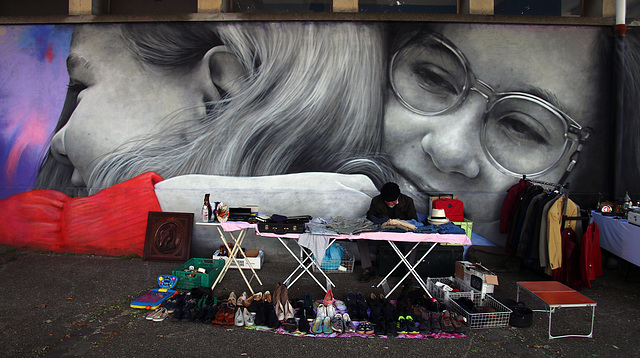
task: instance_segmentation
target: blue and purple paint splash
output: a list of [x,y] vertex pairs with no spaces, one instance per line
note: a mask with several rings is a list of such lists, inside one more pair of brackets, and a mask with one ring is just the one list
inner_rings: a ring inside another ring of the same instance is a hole
[[0,199],[31,189],[41,160],[47,148],[65,98],[68,79],[66,68],[66,58],[68,54],[73,26],[67,25],[18,25],[16,26],[0,26]]

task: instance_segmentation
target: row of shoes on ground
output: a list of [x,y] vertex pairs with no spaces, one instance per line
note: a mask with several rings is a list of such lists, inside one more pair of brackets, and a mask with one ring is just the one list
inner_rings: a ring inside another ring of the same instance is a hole
[[338,334],[347,333],[351,333],[356,332],[355,326],[348,313],[343,314],[337,313],[331,317],[327,316],[322,316],[318,315],[314,320],[312,325],[309,330],[310,332],[318,334],[330,334],[334,332]]
[[345,303],[348,312],[353,319],[360,321],[369,319],[368,315],[368,311],[370,306],[363,293],[359,291],[355,294],[353,291],[349,291],[346,298]]
[[354,293],[349,290],[346,300],[346,304],[349,314],[357,320],[366,321],[373,324],[374,328],[382,335],[393,335],[397,333],[437,333],[443,331],[447,333],[466,333],[466,320],[462,315],[452,314],[444,309],[444,305],[434,298],[427,297],[422,293],[415,291],[411,292],[405,297],[399,298],[395,306],[386,299],[383,294],[377,295],[371,293],[367,299],[361,292]]

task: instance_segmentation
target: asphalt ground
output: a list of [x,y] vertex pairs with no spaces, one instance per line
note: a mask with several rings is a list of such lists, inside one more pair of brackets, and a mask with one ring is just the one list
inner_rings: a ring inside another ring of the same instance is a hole
[[[222,327],[197,322],[149,321],[145,319],[146,311],[129,307],[130,301],[156,286],[156,277],[178,267],[179,263],[147,262],[140,258],[76,255],[23,251],[5,247],[0,249],[0,270],[2,283],[0,293],[0,345],[4,357],[177,357],[181,356],[200,357],[220,356],[225,357],[422,357],[640,357],[640,286],[637,278],[638,268],[630,265],[606,265],[604,275],[593,282],[593,287],[579,292],[597,302],[593,338],[567,338],[548,340],[548,314],[535,311],[531,328],[508,327],[470,330],[465,338],[422,339],[343,337],[324,338],[283,335],[238,327]],[[588,332],[591,316],[590,309],[567,309],[558,309],[553,317],[553,334]],[[373,282],[359,283],[357,279],[361,271],[358,266],[353,273],[337,273],[330,276],[336,284],[334,291],[335,298],[344,300],[347,292],[382,293]],[[549,279],[534,272],[524,271],[498,273],[500,284],[493,296],[516,299],[516,282]],[[286,278],[297,265],[266,262],[259,273],[263,286],[254,281],[256,291],[274,290],[277,283]],[[233,291],[239,294],[247,288],[236,269],[230,271],[214,291],[214,295],[222,297]],[[307,291],[316,299],[321,299],[325,294],[306,274],[289,289],[289,297],[302,299]],[[538,309],[544,308],[534,297],[523,295],[521,299],[529,308]]]

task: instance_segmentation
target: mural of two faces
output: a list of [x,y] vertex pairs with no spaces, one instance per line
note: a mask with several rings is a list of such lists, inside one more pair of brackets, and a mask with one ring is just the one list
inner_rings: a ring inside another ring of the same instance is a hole
[[[474,222],[473,231],[502,246],[506,238],[498,231],[501,208],[507,189],[524,177],[550,182],[571,182],[572,199],[585,207],[594,206],[600,193],[611,193],[614,126],[614,39],[609,28],[474,24],[307,22],[241,23],[200,23],[109,24],[8,26],[0,30],[1,93],[0,100],[2,231],[2,243],[50,250],[117,254],[142,252],[147,211],[198,211],[206,191],[233,207],[257,203],[264,214],[361,217],[382,183],[393,180],[415,201],[419,212],[427,214],[428,194],[453,193],[464,202],[465,216]],[[634,158],[628,173],[635,178],[639,168]],[[640,192],[638,181],[626,190]]]

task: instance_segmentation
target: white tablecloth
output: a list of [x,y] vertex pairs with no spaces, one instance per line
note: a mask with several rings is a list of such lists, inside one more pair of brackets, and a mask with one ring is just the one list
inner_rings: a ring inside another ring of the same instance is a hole
[[605,216],[596,211],[592,211],[592,221],[598,225],[600,236],[600,247],[627,261],[640,267],[640,227],[629,223],[626,219],[617,218],[610,216]]

